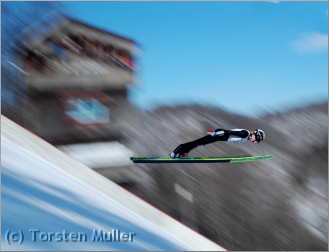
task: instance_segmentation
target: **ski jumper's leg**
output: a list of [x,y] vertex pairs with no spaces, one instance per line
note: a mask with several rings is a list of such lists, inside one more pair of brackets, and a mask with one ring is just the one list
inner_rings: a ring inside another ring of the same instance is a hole
[[222,130],[225,132],[223,135],[217,135],[213,136],[211,135],[207,135],[205,136],[190,142],[185,143],[178,146],[176,149],[177,151],[179,148],[179,152],[183,153],[187,153],[191,151],[193,149],[201,145],[204,145],[212,143],[218,141],[227,141],[229,134],[227,134],[226,130]]

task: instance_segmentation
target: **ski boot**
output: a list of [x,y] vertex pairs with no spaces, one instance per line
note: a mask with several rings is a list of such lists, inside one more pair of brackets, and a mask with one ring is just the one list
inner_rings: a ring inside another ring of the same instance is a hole
[[186,145],[182,144],[178,146],[174,151],[169,154],[169,157],[172,158],[187,158],[188,156],[188,151],[186,147]]

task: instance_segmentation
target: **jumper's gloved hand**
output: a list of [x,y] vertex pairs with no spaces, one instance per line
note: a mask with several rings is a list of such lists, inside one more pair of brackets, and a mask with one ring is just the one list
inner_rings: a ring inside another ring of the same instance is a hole
[[207,133],[208,135],[215,136],[220,135],[224,135],[224,131],[221,129],[217,129],[215,130],[208,130]]

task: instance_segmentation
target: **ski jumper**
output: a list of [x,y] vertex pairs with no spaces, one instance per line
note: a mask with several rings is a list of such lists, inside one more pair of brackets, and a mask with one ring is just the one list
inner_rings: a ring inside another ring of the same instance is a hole
[[175,155],[177,153],[187,153],[191,151],[193,149],[201,145],[204,145],[219,141],[232,142],[237,142],[241,143],[249,141],[251,133],[247,130],[243,129],[233,129],[229,130],[223,129],[218,129],[214,130],[209,130],[207,135],[196,140],[179,145],[174,151]]

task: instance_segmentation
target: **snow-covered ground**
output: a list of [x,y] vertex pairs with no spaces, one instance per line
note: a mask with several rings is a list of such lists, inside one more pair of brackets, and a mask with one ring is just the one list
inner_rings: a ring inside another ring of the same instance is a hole
[[28,132],[2,116],[1,120],[2,200],[1,208],[2,214],[2,250],[165,250],[223,250],[223,248],[210,241],[174,220],[87,167],[69,157],[54,147]]

